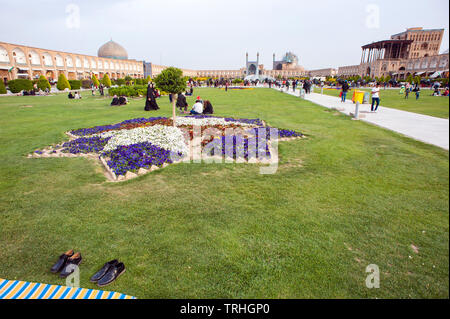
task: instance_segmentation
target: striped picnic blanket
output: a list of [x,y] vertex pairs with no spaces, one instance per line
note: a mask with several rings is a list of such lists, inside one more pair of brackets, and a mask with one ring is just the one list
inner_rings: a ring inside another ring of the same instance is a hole
[[37,283],[14,280],[8,280],[0,278],[0,299],[136,299],[135,297],[116,292],[111,292],[99,290],[72,287]]

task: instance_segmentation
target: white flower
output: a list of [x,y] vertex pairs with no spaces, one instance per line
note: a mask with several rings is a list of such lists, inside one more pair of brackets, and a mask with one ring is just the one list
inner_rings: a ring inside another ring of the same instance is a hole
[[140,127],[128,130],[124,129],[125,130],[109,131],[98,135],[103,138],[110,137],[112,138],[110,139],[104,148],[104,151],[108,151],[113,150],[120,146],[140,143],[145,142],[149,142],[164,149],[175,152],[180,152],[184,154],[188,154],[188,147],[185,141],[183,133],[179,128],[171,126],[155,125],[154,126]]

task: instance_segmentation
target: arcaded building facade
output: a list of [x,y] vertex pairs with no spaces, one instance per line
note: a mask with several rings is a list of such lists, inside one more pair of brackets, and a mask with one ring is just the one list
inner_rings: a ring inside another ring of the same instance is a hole
[[104,74],[108,74],[111,79],[122,78],[128,75],[137,78],[143,78],[143,62],[129,59],[125,49],[113,41],[109,41],[102,46],[98,51],[98,56],[93,56],[31,47],[22,45],[0,42],[0,78],[4,81],[20,78],[36,79],[41,75],[47,77],[50,81],[54,81],[58,79],[59,74],[63,73],[70,80],[89,78],[94,74],[99,78],[103,78]]

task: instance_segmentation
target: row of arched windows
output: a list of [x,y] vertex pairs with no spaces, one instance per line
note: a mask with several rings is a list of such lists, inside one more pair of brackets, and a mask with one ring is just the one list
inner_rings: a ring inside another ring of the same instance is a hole
[[[53,59],[49,53],[46,52],[42,54],[42,62],[44,66],[51,67],[55,66],[58,67],[64,67],[65,65],[69,68],[88,68],[95,69],[118,70],[122,70],[142,72],[142,66],[136,64],[113,61],[91,59],[84,57],[80,57],[76,56],[73,60],[72,56],[67,56],[64,58],[61,54],[56,54]],[[16,64],[21,65],[28,65],[27,58],[24,51],[19,48],[12,49],[13,58]],[[30,50],[28,54],[28,60],[31,65],[41,65],[41,58],[37,52]],[[10,58],[8,52],[4,47],[0,46],[0,63],[10,63]]]

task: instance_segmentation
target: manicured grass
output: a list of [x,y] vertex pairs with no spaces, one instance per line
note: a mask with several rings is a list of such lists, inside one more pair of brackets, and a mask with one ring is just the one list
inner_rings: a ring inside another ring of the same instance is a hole
[[[432,90],[426,89],[421,89],[419,101],[415,99],[415,93],[411,92],[406,100],[404,94],[399,94],[400,89],[385,89],[381,88],[380,93],[380,105],[401,110],[433,116],[443,118],[449,118],[449,98],[440,96],[432,96]],[[324,89],[324,94],[338,97],[341,90],[331,89]],[[353,94],[353,90],[350,90],[347,94],[347,99],[351,100]],[[321,88],[315,88],[314,93],[321,93]],[[370,92],[370,89],[362,89],[362,90]]]
[[[59,254],[71,248],[82,253],[81,287],[96,288],[88,279],[107,261],[117,257],[126,264],[127,272],[106,289],[146,298],[449,298],[449,152],[362,122],[356,122],[341,114],[271,89],[259,89],[226,92],[214,89],[197,89],[193,94],[212,101],[217,115],[263,119],[275,127],[299,130],[308,135],[307,139],[283,142],[279,146],[280,164],[276,175],[260,175],[257,164],[177,164],[124,183],[107,183],[98,162],[82,158],[25,158],[34,150],[65,139],[63,132],[71,129],[118,122],[129,118],[171,115],[171,111],[167,96],[158,101],[162,110],[144,113],[144,100],[132,100],[129,106],[110,108],[109,100],[84,94],[83,100],[68,100],[65,96],[0,98],[0,243],[0,277],[57,284],[66,282],[48,271]],[[381,274],[380,289],[368,289],[365,285],[368,264],[378,264]]]

